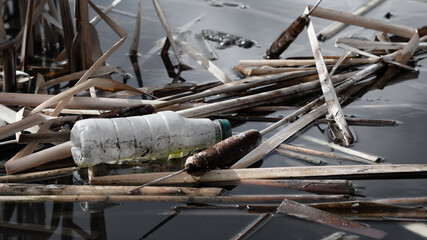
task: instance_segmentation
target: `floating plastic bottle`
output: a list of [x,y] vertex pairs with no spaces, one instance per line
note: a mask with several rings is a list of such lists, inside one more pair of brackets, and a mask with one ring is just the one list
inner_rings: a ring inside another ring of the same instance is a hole
[[119,164],[125,161],[147,160],[181,158],[197,150],[205,149],[224,139],[228,138],[231,134],[231,128],[228,120],[222,119],[212,121],[206,118],[185,118],[174,112],[170,111],[159,112],[159,113],[141,116],[123,118],[105,119],[87,119],[79,121],[75,124],[71,131],[71,142],[72,146],[71,150],[75,163],[79,166],[92,166],[100,163]]

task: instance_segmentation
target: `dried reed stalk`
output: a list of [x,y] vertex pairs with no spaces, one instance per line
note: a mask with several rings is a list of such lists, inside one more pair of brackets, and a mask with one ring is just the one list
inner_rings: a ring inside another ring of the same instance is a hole
[[72,195],[23,195],[19,196],[13,195],[4,195],[0,196],[0,201],[5,202],[44,202],[48,201],[59,202],[95,202],[124,201],[129,202],[133,201],[144,202],[173,202],[196,203],[222,203],[251,202],[280,202],[284,199],[289,199],[301,202],[335,201],[339,201],[348,200],[348,196],[344,195],[245,195],[223,196],[176,196],[154,195],[108,195],[82,195],[74,194]]
[[[103,110],[109,110],[138,105],[143,104],[150,104],[156,107],[157,104],[164,103],[164,101],[150,100],[123,99],[104,98],[100,97],[95,98],[85,97],[72,97],[69,102],[65,105],[67,108],[78,109]],[[55,95],[40,94],[12,93],[0,93],[0,104],[11,106],[18,105],[26,106],[35,107],[52,98]],[[55,105],[51,105],[46,107],[51,107]]]
[[[321,42],[325,41],[329,39],[347,26],[349,24],[347,24],[340,22],[336,22],[326,27],[320,31],[317,37]],[[352,12],[353,15],[363,15],[371,10],[377,6],[385,0],[371,0],[365,4]]]
[[[0,183],[0,193],[3,195],[76,195],[74,194],[83,195],[128,195],[126,194],[136,186],[101,186],[79,185],[55,185],[33,184],[11,183]],[[215,187],[205,188],[173,187],[158,187],[148,186],[140,189],[134,194],[139,195],[175,195],[198,196],[220,196],[224,189]]]
[[140,35],[141,16],[141,0],[138,0],[137,4],[138,4],[137,12],[137,16],[135,28],[134,36],[129,52],[130,55],[136,55],[138,54],[138,50]]
[[0,176],[0,182],[6,183],[19,182],[31,182],[38,181],[65,176],[72,174],[75,171],[79,169],[76,167],[68,167],[70,168],[65,168],[53,170],[43,171],[31,173],[25,173],[21,174],[11,175]]
[[51,162],[67,158],[71,156],[71,145],[69,141],[46,149],[32,154],[11,160],[7,161],[5,165],[8,174],[15,174],[32,168],[38,166]]
[[[301,178],[308,178],[363,179],[390,178],[394,176],[400,177],[404,176],[408,178],[416,178],[427,176],[427,164],[390,164],[388,165],[353,165],[331,166],[313,166],[291,167],[258,168],[242,169],[213,170],[199,177],[196,177],[186,173],[182,173],[173,177],[166,179],[161,182],[162,185],[179,184],[190,184],[210,182],[236,181],[244,179],[267,179],[282,178],[286,179]],[[104,176],[97,176],[92,178],[91,184],[96,185],[140,185],[152,181],[170,174],[170,172],[162,172],[160,173],[150,173]]]
[[[312,11],[311,16],[322,18],[345,23],[379,31],[389,33],[408,38],[412,37],[416,31],[416,29],[379,20],[355,15],[348,13],[318,7]],[[308,9],[311,10],[312,6],[308,6]]]

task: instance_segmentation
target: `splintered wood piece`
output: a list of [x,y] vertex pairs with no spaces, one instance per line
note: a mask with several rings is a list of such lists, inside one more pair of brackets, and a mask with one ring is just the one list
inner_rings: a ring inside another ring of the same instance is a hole
[[337,215],[324,211],[293,201],[285,199],[278,208],[277,211],[284,214],[307,220],[312,222],[324,224],[330,226],[347,231],[370,237],[377,239],[383,238],[387,233],[380,230],[368,227],[357,222],[351,221]]

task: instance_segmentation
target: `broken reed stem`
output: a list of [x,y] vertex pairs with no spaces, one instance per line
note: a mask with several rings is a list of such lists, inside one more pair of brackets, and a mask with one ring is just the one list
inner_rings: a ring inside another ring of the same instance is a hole
[[182,64],[180,57],[172,32],[170,28],[166,17],[162,7],[161,6],[158,0],[152,0],[153,4],[160,21],[172,47],[174,54],[177,60],[179,66],[183,65]]
[[64,143],[51,147],[23,157],[12,160],[7,161],[5,165],[8,174],[15,174],[32,168],[38,166],[51,162],[67,158],[71,156],[71,144],[69,141]]
[[366,164],[377,164],[377,163],[357,157],[356,157],[349,155],[340,154],[335,152],[328,152],[299,146],[295,146],[287,144],[283,144],[279,145],[279,149],[280,148],[291,151],[306,154],[322,157],[330,159],[343,160],[358,162]]
[[[291,67],[311,65],[315,65],[315,59],[304,59],[300,60],[286,59],[274,59],[270,60],[239,60],[239,66],[250,67],[260,67],[264,66],[277,67]],[[349,66],[365,64],[369,64],[378,62],[380,60],[377,58],[347,58],[341,63]],[[339,61],[337,59],[323,59],[327,65],[332,65]]]
[[[3,195],[77,195],[128,195],[126,194],[136,186],[101,186],[79,185],[55,185],[33,184],[9,183],[0,183],[0,194]],[[213,187],[209,188],[172,187],[160,187],[146,186],[135,193],[135,195],[175,195],[198,196],[217,196],[224,192],[222,188]]]
[[[393,34],[399,36],[407,38],[411,38],[417,30],[406,26],[394,24],[387,22],[371,18],[361,16],[357,16],[352,14],[333,10],[319,7],[318,7],[312,11],[311,16],[345,23],[379,31]],[[308,9],[311,10],[313,6],[308,6]]]
[[297,78],[305,77],[311,75],[315,73],[315,71],[302,71],[291,73],[274,74],[263,76],[256,77],[246,78],[242,80],[238,80],[231,82],[225,83],[216,87],[211,88],[199,93],[195,93],[187,96],[182,97],[167,101],[164,103],[157,106],[159,108],[196,99],[202,98],[215,95],[234,92],[242,91],[259,86],[271,84],[280,82],[293,80]]
[[137,12],[137,16],[135,28],[134,36],[129,52],[130,55],[136,55],[138,54],[138,50],[140,35],[141,16],[141,0],[138,0],[137,4],[138,4]]
[[[427,164],[391,164],[389,165],[356,165],[334,166],[315,166],[293,167],[260,168],[248,169],[238,169],[216,170],[211,171],[199,177],[195,177],[186,173],[182,173],[166,180],[162,181],[161,185],[180,184],[191,184],[209,182],[238,181],[244,179],[264,179],[283,178],[287,179],[292,178],[315,178],[362,179],[391,178],[394,176],[410,178],[427,177]],[[96,185],[141,185],[172,173],[169,172],[163,172],[161,173],[151,173],[105,176],[97,176],[92,179],[91,184]]]
[[20,59],[21,70],[25,72],[27,71],[27,67],[29,55],[29,48],[31,36],[32,24],[32,17],[34,2],[34,0],[28,0],[27,3],[25,22],[23,33],[23,40],[21,50],[21,61]]
[[326,113],[327,109],[326,104],[323,104],[310,112],[304,115],[300,118],[278,132],[271,137],[249,153],[229,168],[235,169],[248,167],[269,153],[284,141],[306,126],[313,121]]
[[285,156],[302,160],[312,164],[320,165],[324,165],[327,164],[327,161],[323,159],[322,159],[312,156],[300,153],[282,149],[275,149],[276,152]]
[[238,65],[233,68],[245,76],[255,76],[273,74],[283,73],[288,72],[292,72],[304,70],[304,71],[309,70],[315,70],[315,68],[313,67],[306,67],[302,68],[296,67],[284,67],[280,68],[268,66],[262,66],[258,68],[252,69],[254,68],[248,68]]
[[21,182],[32,182],[44,180],[70,175],[75,171],[79,169],[76,167],[68,167],[70,168],[65,168],[53,170],[43,171],[31,173],[25,173],[21,174],[11,175],[0,176],[0,182],[6,183]]
[[[156,105],[165,101],[149,100],[123,99],[104,98],[100,97],[95,98],[87,97],[72,97],[65,107],[73,109],[80,109],[103,110],[108,110],[117,109],[125,107],[129,107],[144,104],[149,104],[156,108]],[[26,106],[35,107],[52,98],[55,95],[40,94],[12,93],[0,93],[0,104],[10,106],[19,105]],[[53,107],[53,105],[47,107]]]
[[290,95],[318,89],[320,83],[316,81],[312,81],[292,86],[274,90],[262,92],[260,93],[219,102],[183,110],[177,112],[184,117],[198,117],[209,116],[209,115],[227,112],[241,108],[246,108],[250,106],[262,105],[267,102],[273,102],[274,98],[283,97]]
[[[347,24],[340,22],[336,22],[321,30],[317,36],[318,40],[323,42],[329,39],[337,33],[346,27],[349,24]],[[352,12],[351,14],[354,15],[363,15],[371,10],[384,1],[385,0],[371,0],[365,4]]]
[[364,159],[374,162],[380,162],[384,160],[384,158],[370,154],[365,153],[349,148],[343,147],[339,145],[332,143],[319,139],[309,136],[300,135],[299,137],[303,138],[304,139],[321,145],[326,146],[350,155],[358,157]]
[[0,127],[0,139],[2,139],[11,135],[15,134],[15,133],[20,131],[31,127],[42,123],[52,118],[43,114],[37,113],[23,119],[19,121]]
[[[324,98],[327,105],[329,114],[334,120],[340,131],[340,136],[339,141],[343,143],[347,147],[353,144],[354,138],[345,120],[343,112],[339,101],[336,94],[334,86],[332,82],[322,55],[316,36],[313,24],[310,20],[307,27],[307,31],[310,43],[315,60],[321,86]],[[308,10],[305,11],[308,12]]]
[[314,193],[323,194],[327,193],[332,194],[344,194],[355,195],[356,189],[350,181],[344,180],[300,180],[294,179],[290,180],[280,179],[274,179],[270,180],[262,179],[244,179],[235,183],[238,184],[246,184],[263,186],[276,187],[286,188],[300,190]]
[[223,196],[177,196],[155,195],[146,195],[144,196],[138,195],[82,195],[72,194],[74,195],[22,195],[18,196],[14,195],[4,195],[0,196],[0,202],[43,202],[47,201],[60,202],[113,202],[123,201],[130,202],[136,201],[141,202],[173,202],[196,203],[217,203],[256,202],[280,202],[284,199],[290,199],[295,201],[304,202],[333,201],[345,201],[350,198],[346,195],[245,195]]
[[211,61],[209,60],[200,53],[185,42],[180,40],[179,39],[174,37],[174,41],[182,50],[193,58],[199,64],[206,69],[211,73],[219,80],[224,83],[228,83],[233,81],[224,73],[224,72]]

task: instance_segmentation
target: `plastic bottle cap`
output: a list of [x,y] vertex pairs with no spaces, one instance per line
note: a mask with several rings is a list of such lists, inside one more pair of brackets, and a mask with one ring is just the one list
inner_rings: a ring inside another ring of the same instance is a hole
[[232,136],[231,124],[230,123],[227,119],[217,119],[221,127],[222,131],[222,139],[225,139],[231,136]]

